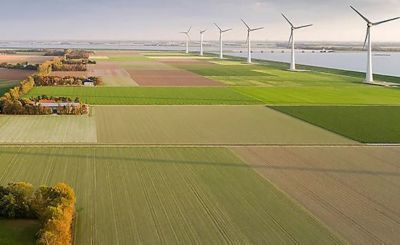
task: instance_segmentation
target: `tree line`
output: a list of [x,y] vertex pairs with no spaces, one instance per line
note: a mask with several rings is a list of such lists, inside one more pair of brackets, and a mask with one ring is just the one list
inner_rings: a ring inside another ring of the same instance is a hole
[[62,77],[58,76],[44,76],[36,75],[34,76],[33,76],[35,84],[35,86],[80,86],[84,85],[84,82],[87,81],[93,82],[94,86],[98,86],[103,84],[103,80],[99,77],[90,77],[86,78],[84,77],[66,76]]
[[52,187],[42,186],[35,190],[32,184],[21,182],[16,183],[10,183],[6,186],[0,186],[0,217],[8,219],[38,219],[42,227],[37,234],[36,240],[37,244],[41,244],[45,245],[49,244],[68,245],[72,244],[72,228],[75,209],[76,198],[73,189],[65,183],[59,183]]
[[0,68],[12,69],[27,70],[37,70],[39,65],[37,65],[31,64],[27,62],[14,64],[10,64],[6,62],[2,62],[4,63],[0,63]]

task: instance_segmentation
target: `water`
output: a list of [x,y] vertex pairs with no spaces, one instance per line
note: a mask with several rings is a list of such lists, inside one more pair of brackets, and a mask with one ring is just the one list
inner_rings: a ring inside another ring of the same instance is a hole
[[[184,44],[180,41],[170,42],[164,41],[75,41],[0,41],[0,48],[6,49],[9,48],[69,48],[92,49],[114,49],[137,50],[184,51]],[[299,51],[296,54],[296,60],[298,64],[308,65],[364,72],[366,71],[366,61],[367,57],[366,52],[345,52],[325,53],[306,51],[303,53]],[[374,74],[380,74],[396,76],[400,76],[400,53],[388,53],[377,53],[373,56]],[[253,57],[257,59],[285,62],[290,62],[290,50],[284,50],[284,54],[281,50],[272,50],[267,47],[262,49],[255,45]],[[242,42],[233,42],[225,45],[227,55],[242,57],[247,57],[246,50]],[[218,53],[218,44],[214,42],[208,42],[205,48],[205,52]],[[198,51],[198,44],[192,42],[191,47],[191,51]]]
[[[300,64],[331,68],[355,71],[365,72],[367,65],[367,56],[366,52],[346,52],[324,53],[317,52],[313,53],[309,51],[305,53],[300,52],[296,53],[296,63]],[[374,74],[379,74],[395,76],[400,76],[400,53],[376,53],[373,57]],[[262,53],[259,51],[253,53],[253,58],[258,59],[285,62],[290,62],[290,51],[286,50],[284,54],[279,51],[274,51],[274,54],[270,51]],[[240,51],[226,53],[229,55],[243,57],[247,57],[247,53],[243,50],[241,54]]]

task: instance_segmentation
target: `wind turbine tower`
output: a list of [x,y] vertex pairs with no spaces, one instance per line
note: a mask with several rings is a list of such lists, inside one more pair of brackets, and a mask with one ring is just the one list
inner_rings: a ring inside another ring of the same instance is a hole
[[287,45],[291,46],[291,57],[290,70],[292,71],[296,71],[295,52],[295,44],[294,31],[300,29],[301,29],[312,26],[312,24],[308,25],[300,26],[294,26],[292,22],[283,14],[282,15],[287,22],[288,22],[291,27],[291,34],[289,40],[289,44]]
[[200,56],[203,56],[204,54],[203,44],[204,40],[204,33],[208,30],[203,30],[201,31],[200,32]]
[[220,35],[219,39],[220,47],[220,51],[219,58],[222,59],[223,59],[223,38],[222,40],[223,33],[227,32],[232,30],[233,29],[228,29],[224,30],[219,27],[215,22],[214,24],[219,30]]
[[190,32],[192,28],[191,26],[188,30],[189,31],[184,32],[180,32],[186,36],[186,54],[190,53],[189,52],[189,46],[190,36]]
[[241,19],[245,26],[246,26],[247,30],[247,36],[248,52],[248,56],[247,63],[251,64],[252,63],[252,59],[251,44],[251,40],[250,36],[251,32],[253,32],[259,30],[264,29],[264,27],[254,28],[250,28],[250,26],[242,19]]
[[371,21],[363,15],[356,9],[353,6],[349,6],[363,19],[364,19],[367,24],[367,28],[366,35],[364,43],[364,49],[367,45],[367,51],[368,49],[367,56],[367,67],[366,78],[365,82],[368,83],[373,83],[374,81],[373,75],[372,54],[372,44],[371,31],[372,27],[385,23],[400,19],[400,17],[393,18],[382,21],[377,22],[373,22]]

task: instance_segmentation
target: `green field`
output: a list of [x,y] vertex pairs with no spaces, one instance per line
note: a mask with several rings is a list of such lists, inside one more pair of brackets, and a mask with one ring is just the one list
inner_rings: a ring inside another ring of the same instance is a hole
[[0,219],[0,244],[5,245],[30,245],[28,244],[35,245],[35,234],[40,230],[38,222],[30,220],[6,220]]
[[225,88],[205,88],[173,87],[165,88],[159,87],[155,88],[133,87],[101,87],[97,88],[79,87],[35,87],[26,97],[43,95],[56,96],[80,97],[83,102],[95,105],[205,105],[256,105],[254,104],[303,105],[323,104],[332,105],[400,105],[400,89],[393,89],[370,86],[353,86],[351,87],[247,87]]
[[12,81],[0,80],[0,96],[1,96],[7,92],[12,88],[18,84],[19,84],[19,81]]
[[328,86],[322,87],[277,87],[271,88],[249,87],[244,87],[236,88],[236,91],[262,101],[266,104],[289,105],[359,105],[400,105],[400,89],[379,87],[375,86],[361,85],[363,86],[341,87]]
[[225,83],[229,85],[237,85],[241,86],[245,85],[266,86],[296,86],[325,86],[329,84],[331,86],[338,85],[347,86],[359,84],[361,83],[360,79],[356,77],[334,74],[321,72],[311,71],[294,73],[290,71],[272,66],[260,65],[253,65],[243,64],[237,61],[224,61],[225,63],[216,62],[211,65],[175,65],[175,66],[198,74],[203,76],[210,77],[214,79]]
[[202,104],[208,105],[231,104],[235,105],[248,104],[260,104],[260,101],[239,93],[230,88],[189,88],[185,87],[181,88],[143,87],[100,87],[96,88],[82,87],[35,87],[26,97],[43,95],[52,96],[66,96],[75,98],[77,95],[84,102],[93,105],[167,105]]
[[291,107],[287,106],[281,107],[271,107],[277,110],[310,123],[363,143],[400,143],[400,106],[295,106]]
[[126,244],[139,243],[152,244],[160,242],[170,244],[183,243],[221,244],[225,243],[258,244],[286,244],[290,243],[309,244],[337,244],[341,242],[320,223],[235,156],[230,150],[219,148],[64,148],[0,148],[0,184],[22,180],[30,182],[36,185],[45,184],[51,185],[60,181],[65,181],[72,185],[77,194],[77,217],[74,228],[75,234],[75,244]]
[[109,144],[125,144],[166,145],[189,144],[214,145],[236,144],[240,145],[247,144],[354,144],[355,142],[345,138],[270,109],[264,106],[96,106],[93,111],[96,118],[98,143]]

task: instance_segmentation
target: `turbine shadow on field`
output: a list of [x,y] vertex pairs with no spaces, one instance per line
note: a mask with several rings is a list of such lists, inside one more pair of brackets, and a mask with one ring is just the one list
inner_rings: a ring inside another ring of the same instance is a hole
[[[400,172],[371,171],[367,170],[356,170],[340,169],[318,168],[298,167],[288,166],[284,166],[251,164],[228,162],[214,162],[200,161],[182,160],[160,159],[148,159],[132,157],[117,157],[103,156],[96,154],[95,160],[114,160],[126,162],[131,162],[136,164],[140,163],[157,165],[164,164],[190,165],[209,166],[220,167],[237,168],[250,169],[248,168],[257,169],[281,171],[296,171],[307,172],[328,173],[349,174],[360,175],[383,176],[391,176],[400,177]],[[0,154],[25,155],[32,156],[42,156],[66,158],[81,158],[85,159],[89,158],[93,159],[93,156],[89,155],[52,153],[41,153],[37,152],[35,153],[29,152],[9,151],[1,150]]]

